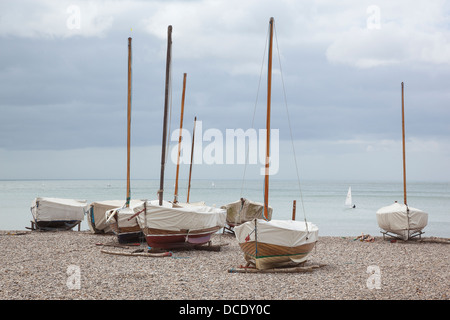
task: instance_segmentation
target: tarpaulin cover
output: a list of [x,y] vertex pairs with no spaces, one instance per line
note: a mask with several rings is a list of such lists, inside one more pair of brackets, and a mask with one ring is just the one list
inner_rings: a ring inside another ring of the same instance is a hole
[[306,223],[302,221],[284,220],[274,220],[268,221],[260,219],[256,219],[242,224],[234,229],[236,237],[239,243],[244,243],[248,241],[255,241],[255,220],[257,224],[257,241],[264,243],[290,247],[294,247],[309,243],[316,242],[318,239],[318,227],[310,222]]
[[[155,200],[146,202],[146,216],[144,212],[137,216],[139,224],[142,228],[148,227],[158,229],[176,231],[185,229],[190,230],[199,230],[218,226],[219,228],[225,226],[226,210],[203,205],[194,205],[178,206],[166,201],[163,201],[163,205],[159,207],[159,201]],[[144,210],[144,204],[142,204],[133,208],[134,212],[138,212]]]
[[[124,206],[126,202],[125,200],[107,200],[103,201],[97,201],[90,204],[91,209],[93,213],[94,218],[93,227],[98,230],[103,231],[107,233],[112,231],[110,227],[106,222],[106,216],[105,214],[108,210],[120,208]],[[131,200],[130,203],[131,206],[143,202],[140,200]]]
[[130,227],[134,227],[138,226],[138,222],[136,217],[131,218],[135,213],[134,208],[138,207],[143,205],[144,201],[138,200],[131,200],[129,206],[130,207],[121,207],[108,210],[105,212],[106,224],[116,223],[116,214],[117,214],[119,222],[118,224],[120,228]]
[[[264,209],[264,204],[256,202],[243,198],[244,202],[243,206],[241,200],[225,205],[221,207],[227,210],[227,216],[226,220],[228,224],[235,225],[239,225],[245,222],[250,221],[254,219],[263,219]],[[268,220],[271,220],[273,208],[269,206],[268,209]]]
[[60,198],[43,198],[39,197],[34,199],[31,205],[31,210],[33,218],[38,222],[41,221],[81,221],[84,219],[84,215],[87,211],[89,206],[85,200],[64,199]]
[[[386,231],[394,233],[404,238],[405,240],[408,239],[408,231],[413,232],[422,230],[427,225],[428,219],[428,214],[421,210],[407,206],[405,204],[396,203],[379,209],[376,213],[377,220],[379,227]],[[407,207],[409,211],[407,214]]]

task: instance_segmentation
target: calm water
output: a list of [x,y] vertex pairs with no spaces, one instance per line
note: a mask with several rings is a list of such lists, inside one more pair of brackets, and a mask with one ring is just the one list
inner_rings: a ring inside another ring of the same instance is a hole
[[[375,213],[380,208],[396,201],[403,202],[403,183],[382,182],[326,181],[303,181],[301,185],[302,190],[303,206],[297,181],[289,181],[271,180],[270,185],[269,203],[274,208],[273,219],[290,219],[292,214],[292,201],[297,200],[296,220],[303,220],[305,214],[307,220],[317,225],[321,236],[355,236],[362,234],[380,235]],[[126,180],[21,180],[17,181],[0,181],[0,230],[23,230],[30,225],[31,213],[29,208],[34,197],[51,197],[83,199],[89,202],[104,200],[125,199],[126,193]],[[429,212],[429,222],[424,230],[426,236],[450,237],[450,183],[442,183],[408,182],[408,205]],[[204,201],[209,205],[219,206],[237,200],[242,196],[255,201],[263,202],[263,181],[246,181],[242,190],[242,180],[225,180],[217,181],[197,180],[191,182],[190,202]],[[156,199],[156,193],[159,188],[159,180],[132,180],[131,185],[131,195],[133,199]],[[353,201],[356,205],[356,209],[345,209],[344,203],[349,185],[352,187]],[[166,181],[164,199],[173,200],[174,181]],[[179,201],[186,201],[187,189],[187,180],[179,182]],[[89,229],[85,219],[81,226],[82,231]]]

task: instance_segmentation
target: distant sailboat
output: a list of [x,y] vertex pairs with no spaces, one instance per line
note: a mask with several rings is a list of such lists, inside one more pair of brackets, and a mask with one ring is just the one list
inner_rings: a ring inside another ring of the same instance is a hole
[[357,207],[353,204],[352,199],[352,194],[351,187],[349,187],[345,202],[345,206],[349,208],[354,208]]

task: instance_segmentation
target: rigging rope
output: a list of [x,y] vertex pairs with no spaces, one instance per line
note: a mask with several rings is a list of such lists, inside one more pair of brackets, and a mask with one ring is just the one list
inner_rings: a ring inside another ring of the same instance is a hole
[[[267,46],[269,34],[269,29],[268,29],[266,37],[264,52],[261,65],[260,75],[258,84],[256,97],[255,102],[251,128],[253,129],[254,128],[254,124],[256,112],[256,109],[258,101],[260,87],[262,76],[264,64],[265,56],[265,54],[267,50]],[[249,157],[249,147],[250,141],[247,146],[246,153],[246,158],[244,164],[244,170],[241,189],[241,193],[240,198],[242,198],[243,191],[244,187],[245,177],[248,159]]]
[[280,54],[279,52],[277,36],[276,27],[274,23],[274,32],[276,41],[278,57],[279,64],[283,90],[284,97],[286,110],[288,119],[289,130],[291,139],[292,148],[293,150],[294,160],[296,171],[299,190],[302,207],[307,232],[309,233],[308,228],[308,226],[306,218],[306,213],[304,205],[301,186],[300,182],[299,173],[297,162],[294,145],[293,138],[292,130],[291,126],[289,113],[285,88],[283,74],[281,64]]
[[[299,172],[298,168],[293,139],[292,129],[290,121],[290,117],[287,102],[287,97],[285,88],[280,56],[276,28],[274,23],[274,31],[276,44],[277,48],[278,58],[279,65],[283,90],[285,105],[288,119],[288,123],[291,141],[293,152],[297,178],[303,214],[306,227],[307,233],[309,233],[304,204],[301,185],[299,176]],[[254,124],[260,88],[263,70],[264,66],[265,54],[267,50],[268,39],[270,31],[270,26],[267,32],[264,51],[261,67],[254,109],[252,120],[252,128],[254,128]],[[246,171],[249,154],[249,145],[247,145],[246,156],[246,160],[244,164],[244,170],[241,189],[241,199],[243,193],[245,178]],[[267,199],[264,199],[264,205],[267,205]]]

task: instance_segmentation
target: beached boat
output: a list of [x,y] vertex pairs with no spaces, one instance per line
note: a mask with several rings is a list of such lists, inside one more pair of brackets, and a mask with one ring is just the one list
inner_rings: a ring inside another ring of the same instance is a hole
[[225,225],[225,210],[204,205],[198,204],[179,206],[170,202],[164,201],[162,205],[159,204],[159,200],[152,200],[133,208],[135,213],[139,213],[137,216],[138,222],[145,236],[147,243],[150,247],[168,249],[173,249],[190,246],[205,244],[211,240],[211,235],[219,231]]
[[407,240],[411,238],[423,234],[422,230],[427,225],[428,219],[428,214],[422,210],[410,207],[406,204],[396,203],[379,209],[376,213],[377,221],[380,228],[384,230],[383,234],[392,235],[398,237],[404,240]]
[[428,222],[428,213],[408,206],[407,201],[406,178],[406,166],[405,127],[404,104],[404,82],[401,83],[402,105],[402,135],[403,157],[403,181],[404,201],[403,205],[396,202],[393,204],[379,209],[376,213],[377,221],[380,228],[385,231],[380,231],[385,235],[390,235],[395,237],[399,237],[404,240],[407,240],[414,237],[419,236],[425,232],[421,231],[425,228]]
[[33,217],[31,228],[33,230],[51,231],[66,230],[70,230],[81,223],[84,219],[84,216],[88,209],[88,205],[86,200],[81,200],[57,198],[37,197],[32,201],[31,208],[32,217]]
[[[105,213],[106,224],[110,226],[111,230],[117,235],[119,243],[139,242],[143,239],[143,235],[139,225],[135,217],[131,217],[135,214],[130,204],[131,199],[130,194],[130,167],[131,159],[130,161],[131,137],[131,83],[132,69],[131,64],[132,50],[131,45],[132,39],[130,36],[128,39],[128,90],[127,113],[127,183],[125,204],[121,207],[108,210]],[[136,205],[141,203],[140,201]]]
[[249,264],[254,264],[257,269],[267,269],[292,262],[298,263],[306,261],[308,255],[314,247],[318,239],[318,227],[309,222],[304,222],[294,221],[295,217],[295,209],[293,213],[293,220],[269,220],[269,207],[268,202],[269,180],[270,146],[270,125],[271,91],[272,59],[272,50],[274,19],[271,18],[269,24],[269,43],[268,66],[267,107],[266,132],[266,159],[265,163],[264,202],[263,206],[264,212],[263,219],[256,219],[240,224],[234,228],[235,234],[241,249],[244,253],[244,257]]
[[141,228],[135,216],[134,208],[138,206],[145,201],[136,201],[131,204],[131,202],[124,206],[120,208],[116,208],[106,211],[105,215],[106,219],[106,222],[110,227],[113,232],[117,237],[119,243],[138,243],[144,241],[144,236],[142,232]]
[[318,238],[318,228],[313,223],[307,222],[288,220],[275,220],[267,221],[263,219],[254,219],[253,221],[247,222],[235,228],[235,235],[239,242],[241,249],[244,253],[244,258],[255,265],[257,269],[267,269],[292,262],[297,263],[305,261],[308,255],[313,249]]
[[112,233],[112,229],[106,222],[106,218],[105,214],[108,210],[116,208],[123,205],[123,201],[119,200],[112,200],[110,201],[96,201],[91,203],[87,215],[87,220],[89,229],[94,233],[99,234],[105,234]]
[[[113,228],[112,224],[114,224],[116,220],[106,223],[107,217],[106,212],[113,209],[122,208],[125,204],[125,200],[105,200],[103,201],[97,201],[93,202],[89,205],[89,209],[87,215],[88,226],[93,233],[102,234],[106,234],[113,233]],[[132,206],[142,202],[141,200],[131,200],[130,205]]]
[[150,247],[157,248],[172,249],[189,246],[202,245],[210,241],[211,235],[215,233],[223,227],[225,222],[226,210],[207,206],[201,204],[178,203],[178,196],[175,192],[175,203],[168,202],[163,200],[164,186],[164,173],[166,158],[167,125],[168,119],[170,77],[172,34],[172,26],[168,26],[168,33],[166,72],[165,95],[161,159],[160,186],[158,193],[158,200],[148,201],[139,206],[133,208],[135,215],[131,218],[136,217],[147,242]]

